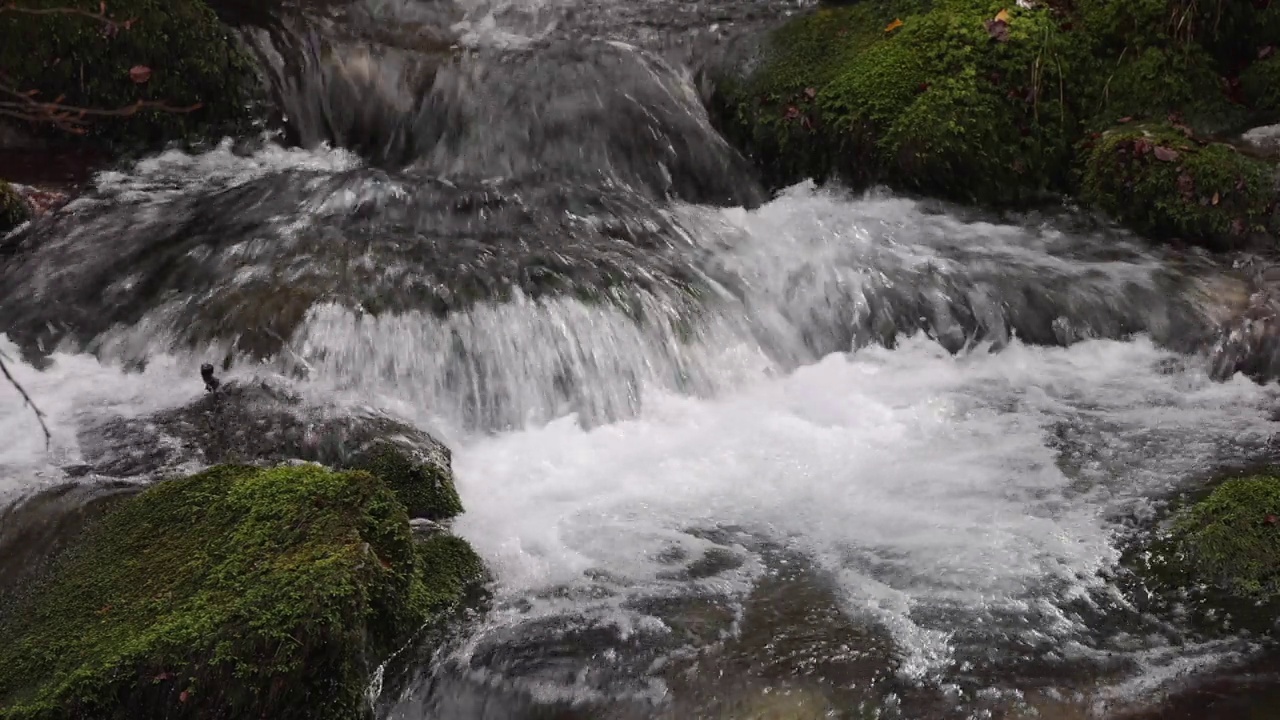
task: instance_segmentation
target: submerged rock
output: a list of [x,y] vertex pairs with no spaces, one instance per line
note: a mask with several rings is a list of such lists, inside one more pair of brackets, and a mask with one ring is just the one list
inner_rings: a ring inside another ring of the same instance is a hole
[[[10,12],[0,15],[0,67],[5,68],[6,78],[19,92],[38,91],[37,98],[49,102],[61,97],[67,106],[117,112],[113,115],[81,117],[88,136],[135,145],[150,145],[211,130],[226,131],[245,121],[258,84],[253,65],[202,0],[116,0],[102,4],[88,0],[28,0],[21,5],[38,11],[65,8],[83,12]],[[134,111],[126,110],[140,102],[151,105]],[[155,109],[155,103],[180,111]]]
[[415,543],[404,507],[386,483],[365,472],[336,473],[313,465],[267,469],[242,466],[220,466],[188,478],[161,483],[121,503],[56,563],[49,576],[0,614],[0,715],[9,718],[129,716],[135,718],[190,717],[354,718],[370,716],[365,689],[375,669],[423,626],[457,601],[482,572],[481,563],[464,541],[443,534]]
[[178,469],[189,463],[211,465],[231,463],[269,465],[292,461],[309,461],[344,470],[367,470],[379,476],[395,491],[411,517],[440,521],[463,511],[453,481],[450,450],[428,434],[384,415],[344,411],[328,407],[307,406],[299,396],[265,382],[231,382],[184,406],[141,418],[109,418],[88,424],[78,433],[82,453],[92,472],[113,477],[148,475]]

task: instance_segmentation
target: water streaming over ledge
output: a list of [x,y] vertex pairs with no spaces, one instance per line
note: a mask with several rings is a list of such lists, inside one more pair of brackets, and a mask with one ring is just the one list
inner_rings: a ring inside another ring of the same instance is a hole
[[1276,390],[1236,374],[1276,375],[1267,288],[1248,258],[1215,258],[1155,248],[1071,212],[1003,219],[877,192],[863,195],[802,184],[766,201],[745,164],[712,130],[693,90],[689,63],[731,19],[749,25],[766,4],[631,5],[368,3],[264,20],[247,17],[241,30],[268,61],[278,106],[299,149],[268,140],[229,141],[198,156],[169,152],[100,176],[84,198],[0,242],[0,352],[23,359],[13,371],[49,415],[51,450],[15,395],[0,387],[0,490],[9,497],[63,480],[83,457],[78,431],[104,415],[146,416],[197,397],[199,362],[221,362],[228,377],[266,376],[316,401],[384,409],[448,441],[467,511],[455,527],[485,555],[495,572],[493,611],[422,667],[406,695],[380,699],[386,718],[734,717],[733,703],[781,687],[843,710],[878,708],[882,717],[964,717],[1038,697],[1130,698],[1166,677],[1244,652],[1248,643],[1191,644],[1177,624],[1140,614],[1113,584],[1118,538],[1177,491],[1218,469],[1274,459]]

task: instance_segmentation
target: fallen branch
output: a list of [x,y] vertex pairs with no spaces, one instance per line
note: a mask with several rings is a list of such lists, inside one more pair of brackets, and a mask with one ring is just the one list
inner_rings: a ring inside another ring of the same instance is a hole
[[0,371],[8,382],[19,392],[24,401],[25,405],[31,407],[35,414],[45,437],[46,445],[46,450],[50,447],[52,438],[51,433],[46,423],[44,414],[35,403],[22,385],[13,377],[4,361],[4,355],[0,352]]

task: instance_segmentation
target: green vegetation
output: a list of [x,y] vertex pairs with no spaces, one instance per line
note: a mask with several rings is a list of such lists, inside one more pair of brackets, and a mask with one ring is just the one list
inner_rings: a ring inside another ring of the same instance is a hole
[[[718,79],[711,113],[728,137],[760,163],[771,185],[837,177],[857,187],[880,183],[911,192],[994,207],[1021,206],[1071,193],[1117,215],[1140,231],[1226,245],[1254,231],[1274,232],[1268,213],[1275,189],[1262,181],[1265,166],[1201,138],[1242,130],[1274,116],[1277,106],[1274,44],[1280,36],[1280,10],[1275,3],[1200,3],[1187,0],[1041,0],[1028,9],[1004,0],[864,0],[818,10],[788,22],[769,36],[758,54]],[[1166,143],[1181,142],[1181,162],[1156,164],[1145,153],[1130,159],[1125,148],[1142,142],[1133,129],[1139,123]],[[1102,178],[1099,171],[1119,163],[1123,178]]]
[[1229,145],[1203,142],[1192,137],[1188,128],[1164,124],[1142,124],[1109,131],[1095,141],[1086,156],[1081,195],[1082,200],[1109,213],[1137,231],[1159,238],[1179,238],[1225,249],[1244,242],[1252,233],[1278,233],[1276,212],[1278,197],[1273,164],[1242,154]]
[[449,459],[416,458],[411,452],[386,441],[380,441],[366,452],[353,459],[350,464],[353,468],[366,470],[380,477],[391,487],[406,508],[410,517],[443,520],[460,514],[463,509],[449,470]]
[[28,218],[28,211],[25,204],[12,187],[5,180],[0,180],[0,236],[8,232]]
[[[170,139],[231,130],[246,120],[258,82],[251,63],[202,0],[107,0],[103,6],[110,23],[95,17],[100,7],[98,0],[19,0],[13,8],[0,9],[0,84],[20,93],[37,91],[36,100],[101,111],[116,111],[141,101],[165,104],[172,108],[202,107],[189,113],[148,108],[127,116],[85,116],[88,136],[125,145],[148,145]],[[41,15],[21,10],[60,10]]]
[[1187,508],[1177,517],[1170,536],[1171,547],[1188,576],[1239,599],[1268,603],[1280,600],[1280,478],[1267,475],[1228,479],[1205,499]]
[[0,616],[0,718],[187,717],[353,718],[367,713],[364,691],[371,671],[432,618],[448,608],[482,572],[481,562],[463,540],[441,534],[419,544],[412,536],[404,507],[385,483],[367,472],[335,473],[314,465],[267,469],[224,465],[191,477],[161,483],[120,504],[58,561],[50,575]]
[[1266,59],[1254,63],[1242,74],[1240,79],[1243,95],[1252,106],[1264,112],[1280,113],[1280,55],[1272,55]]

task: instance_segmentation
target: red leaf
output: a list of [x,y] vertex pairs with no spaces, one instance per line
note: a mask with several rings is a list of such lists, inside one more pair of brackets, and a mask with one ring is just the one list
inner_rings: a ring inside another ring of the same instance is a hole
[[1171,162],[1175,160],[1179,157],[1179,153],[1176,150],[1162,146],[1156,146],[1154,149],[1154,156],[1159,160],[1165,162]]
[[129,71],[129,76],[131,81],[136,84],[141,84],[145,83],[149,80],[152,71],[149,67],[142,65],[135,65]]
[[1273,525],[1280,521],[1280,518],[1273,514],[1268,514],[1265,519],[1266,524]]
[[1237,218],[1233,220],[1230,228],[1232,235],[1239,236],[1245,233],[1247,226],[1243,219]]
[[784,117],[785,119],[790,120],[796,119],[800,114],[799,109],[794,105],[789,105],[786,109]]
[[185,703],[189,698],[189,691],[185,690],[180,693],[179,698],[179,702]]

